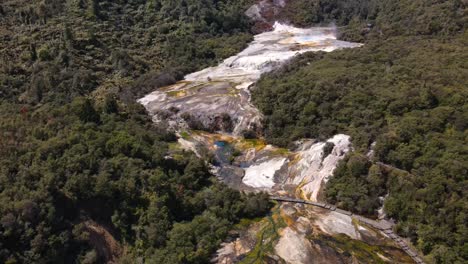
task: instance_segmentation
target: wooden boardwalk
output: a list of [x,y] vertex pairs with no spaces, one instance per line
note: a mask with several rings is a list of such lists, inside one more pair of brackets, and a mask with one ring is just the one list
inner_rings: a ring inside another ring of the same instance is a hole
[[354,214],[352,212],[340,209],[333,205],[319,202],[315,202],[304,200],[286,197],[276,196],[270,196],[270,199],[275,201],[282,202],[288,202],[295,203],[306,204],[318,207],[332,211],[342,214],[347,215],[357,220],[361,223],[368,225],[380,231],[390,238],[404,251],[418,264],[425,264],[421,257],[413,250],[409,247],[407,243],[403,239],[393,232],[393,224],[387,221],[378,221],[374,220]]

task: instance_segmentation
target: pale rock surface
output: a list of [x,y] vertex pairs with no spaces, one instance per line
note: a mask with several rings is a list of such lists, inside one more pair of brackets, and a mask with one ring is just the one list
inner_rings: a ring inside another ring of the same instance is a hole
[[[275,17],[286,4],[285,0],[263,0],[259,1],[248,9],[245,13],[245,15],[249,17],[252,21],[269,23],[273,17]],[[266,16],[268,17],[264,17],[263,14],[270,14]]]
[[234,264],[239,256],[248,252],[252,249],[250,248],[245,246],[240,239],[236,239],[236,240],[230,243],[225,243],[221,244],[221,248],[216,252],[216,257],[211,261],[220,264]]
[[320,142],[313,144],[309,147],[304,148],[298,152],[298,161],[290,168],[290,183],[300,186],[305,197],[313,201],[316,201],[320,190],[323,183],[326,183],[329,177],[331,176],[339,161],[343,159],[348,152],[352,149],[351,147],[350,136],[342,134],[338,134],[326,141],[334,144],[334,147],[332,151],[328,156],[324,157],[324,148],[327,144],[324,142]]
[[298,231],[299,232],[303,234],[308,234],[312,232],[311,226],[311,223],[309,219],[302,216],[296,220],[295,226]]
[[282,232],[282,235],[275,247],[276,254],[288,263],[293,264],[306,264],[311,263],[312,257],[310,253],[312,248],[311,242],[307,240],[304,235],[297,232],[290,227],[286,227]]
[[357,227],[353,224],[351,216],[349,216],[332,211],[327,213],[321,214],[319,218],[315,219],[314,223],[324,232],[331,235],[341,234],[345,234],[354,239],[361,239],[361,234],[360,236],[359,230],[356,230]]
[[254,5],[252,5],[245,13],[245,15],[252,19],[252,20],[257,21],[264,21],[264,19],[261,14],[261,6],[258,4]]
[[189,114],[196,120],[200,122],[206,127],[212,127],[218,117],[224,114],[228,114],[234,124],[234,134],[239,135],[243,130],[254,127],[260,127],[262,115],[251,103],[249,87],[260,78],[261,74],[268,72],[278,67],[298,54],[311,51],[330,51],[343,48],[359,47],[361,44],[340,41],[336,39],[335,28],[331,27],[320,27],[307,29],[297,28],[279,23],[275,23],[273,30],[255,36],[254,41],[244,50],[238,54],[227,59],[217,66],[208,68],[185,76],[185,80],[171,86],[161,88],[138,100],[153,116],[162,115],[166,121],[175,120],[177,122],[167,122],[178,127],[182,122],[182,115]]
[[281,168],[285,163],[287,159],[285,158],[273,158],[259,164],[253,165],[245,169],[245,175],[243,179],[243,183],[249,186],[257,188],[272,188],[275,184],[274,177],[276,172],[281,169]]
[[388,193],[387,195],[379,197],[379,199],[382,204],[382,206],[377,210],[378,214],[378,219],[382,220],[386,218],[387,218],[386,211],[385,213],[384,205],[383,205],[385,201],[388,196]]

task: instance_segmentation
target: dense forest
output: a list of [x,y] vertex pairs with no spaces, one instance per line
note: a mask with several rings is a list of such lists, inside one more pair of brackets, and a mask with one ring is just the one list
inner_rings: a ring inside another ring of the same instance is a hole
[[[0,169],[0,210],[2,216],[0,220],[0,260],[7,263],[72,263],[77,261],[81,263],[101,262],[94,248],[99,242],[90,241],[89,220],[94,221],[112,231],[118,240],[132,247],[132,253],[160,261],[166,260],[170,263],[206,263],[229,229],[242,218],[260,216],[269,210],[268,200],[264,196],[244,195],[218,184],[203,161],[188,153],[172,158],[167,156],[169,145],[176,137],[161,128],[154,127],[141,106],[129,106],[124,110],[111,97],[98,106],[91,99],[77,98],[61,108],[44,106],[40,111],[30,111],[26,108],[8,104],[2,105],[1,128],[3,132]],[[136,255],[126,257],[134,260]]]
[[[184,1],[140,0],[126,1],[82,0],[71,1],[49,0],[42,1],[10,0],[1,4],[0,15],[0,37],[3,47],[0,54],[3,63],[0,74],[0,94],[2,99],[13,98],[25,103],[67,102],[76,95],[85,95],[94,90],[120,92],[128,96],[134,93],[145,94],[156,85],[164,84],[181,78],[183,74],[205,67],[236,53],[246,45],[251,39],[248,20],[243,13],[250,1]],[[138,78],[145,81],[138,83],[133,82]],[[134,86],[134,90],[126,88]],[[143,82],[146,86],[140,87]]]
[[466,32],[467,18],[466,2],[460,1],[432,1],[428,0],[398,1],[375,0],[363,1],[293,1],[291,9],[303,11],[289,14],[291,21],[304,25],[312,23],[335,21],[341,28],[342,38],[366,43],[362,48],[328,53],[303,54],[278,71],[263,76],[253,93],[253,100],[265,115],[265,136],[269,142],[286,147],[296,140],[305,137],[324,139],[337,133],[350,133],[356,151],[345,159],[335,171],[325,190],[326,198],[341,207],[366,215],[376,215],[379,207],[384,205],[387,216],[396,220],[399,233],[410,238],[415,245],[435,263],[466,263],[468,259],[468,202],[466,197],[468,168],[467,128],[468,116],[468,36]]
[[142,107],[134,102],[135,97],[181,78],[184,73],[210,65],[240,50],[251,38],[249,22],[243,13],[249,1],[147,0],[120,1],[100,0],[45,0],[41,1],[7,0],[0,4],[1,63],[0,68],[0,263],[101,263],[119,258],[122,263],[148,262],[165,263],[207,263],[218,246],[235,224],[244,218],[251,218],[266,214],[271,207],[264,194],[248,195],[231,190],[217,182],[203,161],[187,152],[174,153],[175,135],[166,131],[164,125],[155,126]]

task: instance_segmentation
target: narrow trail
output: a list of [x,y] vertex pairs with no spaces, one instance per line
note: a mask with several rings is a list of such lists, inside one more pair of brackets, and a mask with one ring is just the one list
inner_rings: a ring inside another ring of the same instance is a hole
[[393,231],[394,224],[388,221],[383,220],[381,221],[377,221],[358,215],[352,213],[352,212],[340,209],[333,205],[319,202],[314,202],[305,200],[286,197],[276,196],[270,196],[270,200],[281,202],[286,202],[311,205],[322,208],[327,210],[332,211],[349,216],[354,219],[362,223],[370,226],[378,230],[383,233],[390,238],[404,251],[418,264],[423,264],[425,263],[422,259],[417,253],[417,252],[411,249],[406,242],[406,241],[396,234]]
[[102,256],[107,264],[114,264],[119,263],[119,259],[125,251],[122,246],[115,238],[107,228],[92,220],[84,221],[84,230],[89,233],[89,243],[93,246],[100,256]]

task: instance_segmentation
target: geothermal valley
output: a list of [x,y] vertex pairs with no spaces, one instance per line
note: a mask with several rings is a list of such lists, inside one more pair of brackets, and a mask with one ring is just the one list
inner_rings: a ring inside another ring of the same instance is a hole
[[[179,144],[174,147],[174,153],[181,151],[191,151],[203,158],[212,157],[212,171],[222,181],[234,189],[245,191],[265,191],[276,196],[297,198],[319,203],[321,190],[340,160],[353,149],[350,135],[339,134],[322,142],[309,138],[296,143],[294,150],[283,149],[267,144],[261,139],[246,139],[241,136],[246,131],[261,133],[262,114],[250,103],[250,91],[262,74],[276,69],[298,54],[322,51],[328,52],[345,48],[359,48],[361,44],[337,40],[335,27],[298,28],[275,22],[272,30],[256,35],[254,40],[245,50],[216,66],[187,75],[184,80],[173,85],[161,88],[138,100],[153,117],[154,122],[168,122],[170,128],[178,132]],[[260,254],[266,254],[273,262],[298,263],[354,263],[366,258],[376,259],[380,262],[414,263],[412,259],[388,236],[371,226],[358,221],[349,215],[302,204],[280,203],[269,217],[252,224],[230,241],[226,241],[212,260],[216,263],[254,263]]]

